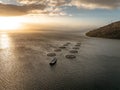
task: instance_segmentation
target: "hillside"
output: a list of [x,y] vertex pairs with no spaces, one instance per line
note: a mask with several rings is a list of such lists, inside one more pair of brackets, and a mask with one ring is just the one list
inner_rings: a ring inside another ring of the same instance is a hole
[[110,24],[103,27],[101,27],[95,30],[91,31],[90,30],[87,34],[86,32],[86,35],[92,37],[96,37],[109,38],[116,39],[120,39],[120,21],[116,22]]

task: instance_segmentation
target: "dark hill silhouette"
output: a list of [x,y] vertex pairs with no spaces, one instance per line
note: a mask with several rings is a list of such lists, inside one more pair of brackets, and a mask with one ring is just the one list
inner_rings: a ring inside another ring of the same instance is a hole
[[101,27],[95,30],[91,31],[90,30],[87,34],[86,32],[86,35],[92,37],[96,37],[109,38],[116,39],[120,39],[120,21],[116,22],[110,24],[103,27]]

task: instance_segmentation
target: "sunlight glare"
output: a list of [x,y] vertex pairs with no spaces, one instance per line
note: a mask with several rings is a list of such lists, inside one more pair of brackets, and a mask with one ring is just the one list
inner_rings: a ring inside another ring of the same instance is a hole
[[10,39],[6,33],[2,33],[1,35],[0,33],[0,49],[3,49],[11,47],[10,46]]
[[0,17],[0,31],[14,30],[19,30],[17,29],[21,28],[22,22],[21,23],[21,18],[15,17]]

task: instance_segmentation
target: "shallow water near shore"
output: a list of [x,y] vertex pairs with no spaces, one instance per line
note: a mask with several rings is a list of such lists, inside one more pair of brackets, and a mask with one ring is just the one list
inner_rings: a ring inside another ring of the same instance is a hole
[[[92,38],[86,37],[80,34],[80,32],[74,32],[76,33],[65,31],[60,31],[62,32],[56,31],[47,31],[45,32],[23,33],[0,33],[0,90],[119,90],[120,88],[119,84],[120,82],[120,40],[104,39],[96,38]],[[81,45],[78,50],[78,53],[73,54],[77,57],[74,59],[68,59],[64,56],[71,54],[70,53],[69,51],[79,42],[81,42]],[[53,57],[48,57],[47,54],[49,53],[56,53],[56,56],[58,60],[56,64],[52,68],[49,64]],[[66,46],[68,47],[59,52],[55,52],[54,50],[56,49],[69,42],[70,42],[70,45]]]

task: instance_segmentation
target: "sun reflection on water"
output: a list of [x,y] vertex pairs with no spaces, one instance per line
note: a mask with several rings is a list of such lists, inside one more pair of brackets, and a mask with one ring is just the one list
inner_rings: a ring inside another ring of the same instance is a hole
[[1,33],[0,36],[0,49],[4,49],[9,48],[11,44],[10,43],[10,39],[8,35],[9,34],[3,33]]

